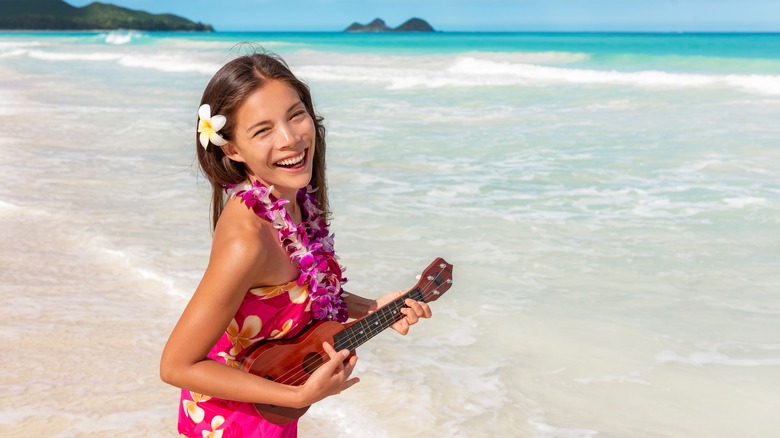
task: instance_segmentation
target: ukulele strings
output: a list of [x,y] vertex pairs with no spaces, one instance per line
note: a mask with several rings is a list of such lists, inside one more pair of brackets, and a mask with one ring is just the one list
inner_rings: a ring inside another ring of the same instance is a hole
[[[276,381],[280,383],[296,386],[308,378],[310,374],[306,372],[306,368],[320,360],[324,350],[318,350],[316,356],[305,360],[300,368],[292,369],[280,376]],[[381,331],[396,322],[393,317],[389,317],[384,312],[379,315],[382,321],[377,321],[383,324]],[[422,292],[423,300],[428,303],[428,299],[436,295],[434,287],[434,290]],[[426,289],[434,282],[435,276],[429,276],[429,282],[424,285],[422,289]],[[400,309],[405,299],[399,302],[399,306],[396,310]],[[353,336],[347,340],[354,341],[358,336]],[[318,368],[326,362],[324,361],[314,369]],[[397,300],[388,304],[393,305]],[[412,293],[408,293],[404,295],[409,295]]]
[[[315,352],[318,354],[316,356],[304,361],[301,368],[293,369],[279,377],[278,383],[298,385],[310,375],[305,369],[316,362],[321,359],[321,354],[325,353],[323,349]],[[378,315],[382,320],[381,322],[387,326],[382,326],[382,330],[396,321],[392,320],[394,318],[387,318],[386,314],[383,312]],[[405,299],[402,301],[396,300],[390,303],[389,306],[397,302],[401,307]],[[423,294],[423,299],[426,300],[432,296],[430,293],[426,296],[424,291]],[[353,341],[358,337],[354,336],[346,340]],[[432,279],[424,287],[426,288],[432,284]],[[324,364],[324,361],[319,365],[315,369]],[[412,293],[408,293],[404,295],[409,295]],[[292,371],[293,375],[289,375]]]
[[[313,352],[317,354],[310,359],[305,359],[300,368],[294,368],[274,380],[280,383],[294,385],[298,385],[310,375],[305,369],[320,360],[322,355],[326,351],[322,350]],[[383,311],[378,316],[383,319],[377,322],[381,322],[387,326],[383,326],[382,330],[393,323],[392,318],[387,318]],[[399,306],[403,306],[403,301],[396,300],[388,304],[388,306],[392,306],[397,301]],[[354,341],[359,337],[353,335],[345,340],[350,341]],[[426,296],[423,292],[424,300],[431,296]],[[317,368],[325,363],[324,360]]]
[[[290,370],[287,374],[294,371],[294,374],[290,376],[285,376],[283,380],[278,380],[279,383],[287,384],[297,386],[303,383],[311,375],[304,369],[319,360],[320,360],[321,355],[325,353],[325,350],[320,350],[316,352],[318,356],[305,361],[299,369]],[[382,330],[396,321],[391,318],[386,318],[382,315],[383,323],[387,325],[383,327]],[[432,294],[427,295],[423,292],[423,297],[426,301]],[[351,340],[358,339],[354,335]],[[325,363],[324,360],[317,368]]]
[[[286,384],[296,385],[306,378],[310,375],[305,369],[314,364],[321,359],[322,354],[326,352],[323,350],[313,352],[317,354],[309,359],[305,359],[300,368],[297,367],[290,370],[278,377],[275,381]],[[386,317],[384,311],[377,310],[379,311],[373,313],[381,312],[378,316],[382,318],[382,323],[386,324],[392,320]],[[401,301],[397,299],[387,305],[390,306],[395,304],[393,303],[398,303],[398,307],[395,308],[399,310],[405,300]],[[358,337],[354,335],[347,339],[347,341],[354,341]],[[430,281],[423,287],[427,288],[433,283]],[[423,291],[424,300],[430,297],[430,295],[426,296]],[[318,366],[316,367],[320,367],[324,361]],[[409,293],[403,295],[410,295],[410,291]],[[384,330],[385,326],[381,329]]]
[[[312,358],[305,360],[300,368],[290,370],[287,374],[294,371],[294,374],[290,376],[285,375],[279,382],[296,386],[303,383],[310,375],[305,369],[319,360],[323,354],[327,355],[324,350],[314,351],[318,354]],[[392,317],[388,318],[384,313],[377,316],[381,318],[377,323],[382,323],[381,329],[375,333],[371,333],[372,337],[391,325],[400,319],[396,320]],[[351,341],[353,342],[359,338],[357,335],[352,335],[344,340],[348,343]],[[399,301],[399,309],[404,306],[403,301]],[[324,361],[316,366],[315,370],[324,364],[326,362]],[[367,331],[371,332],[371,327],[369,327]],[[393,303],[388,304],[393,306]]]

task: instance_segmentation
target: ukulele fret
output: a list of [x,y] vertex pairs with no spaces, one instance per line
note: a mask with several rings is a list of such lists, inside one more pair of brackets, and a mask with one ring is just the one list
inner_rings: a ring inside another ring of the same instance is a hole
[[343,349],[347,349],[353,351],[362,344],[374,337],[396,322],[401,320],[405,315],[399,310],[407,306],[404,302],[407,298],[411,298],[417,301],[424,301],[423,293],[420,288],[416,288],[411,291],[363,318],[347,329],[334,336],[334,348],[338,351]]

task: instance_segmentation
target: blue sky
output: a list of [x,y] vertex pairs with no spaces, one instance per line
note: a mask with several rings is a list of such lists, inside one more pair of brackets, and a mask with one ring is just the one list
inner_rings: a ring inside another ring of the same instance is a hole
[[[447,31],[527,31],[548,30],[574,31],[579,30],[604,31],[780,31],[780,0],[361,0],[165,0],[101,0],[105,2],[155,13],[173,13],[193,20],[213,24],[218,31],[252,30],[285,31],[342,30],[354,21],[366,23],[380,16],[391,26],[396,26],[411,17],[422,17],[437,29]],[[94,0],[65,0],[75,6],[84,6]]]

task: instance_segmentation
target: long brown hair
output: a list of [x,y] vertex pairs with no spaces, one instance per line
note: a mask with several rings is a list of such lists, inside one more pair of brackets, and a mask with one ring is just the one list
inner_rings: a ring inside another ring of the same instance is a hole
[[[247,97],[270,81],[275,80],[285,82],[295,90],[313,121],[316,134],[312,176],[310,184],[317,189],[316,196],[326,218],[330,217],[325,174],[325,128],[323,124],[323,118],[315,113],[310,91],[307,85],[296,77],[282,58],[274,54],[266,53],[252,53],[233,59],[216,72],[204,90],[200,105],[209,104],[211,108],[211,115],[218,114],[225,116],[228,121],[219,133],[226,141],[232,141],[237,111]],[[223,152],[222,148],[210,143],[206,149],[201,146],[196,131],[196,143],[198,160],[202,171],[212,185],[212,227],[216,229],[216,224],[224,208],[224,187],[228,184],[238,184],[248,179],[249,175],[245,163],[233,161]]]

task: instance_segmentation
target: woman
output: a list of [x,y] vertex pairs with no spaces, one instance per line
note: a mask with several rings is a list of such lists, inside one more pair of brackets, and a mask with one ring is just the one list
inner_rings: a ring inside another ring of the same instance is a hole
[[[344,279],[333,252],[333,241],[327,230],[328,204],[325,171],[325,132],[321,117],[316,116],[308,87],[295,77],[280,58],[266,54],[251,54],[230,61],[214,75],[204,91],[199,112],[197,147],[200,166],[212,185],[214,234],[210,261],[200,283],[167,342],[161,358],[161,380],[183,389],[179,411],[179,430],[182,435],[202,437],[213,433],[223,436],[289,437],[297,435],[297,420],[285,425],[270,424],[258,414],[253,403],[301,408],[347,389],[359,380],[350,376],[358,359],[325,343],[323,349],[331,359],[313,373],[303,385],[277,383],[236,369],[248,349],[260,341],[292,337],[304,330],[309,322],[324,318],[343,322],[347,317],[360,318],[398,297],[402,293],[389,293],[374,301],[343,292]],[[402,335],[420,318],[431,317],[430,308],[424,303],[407,299],[403,318],[392,326]]]

